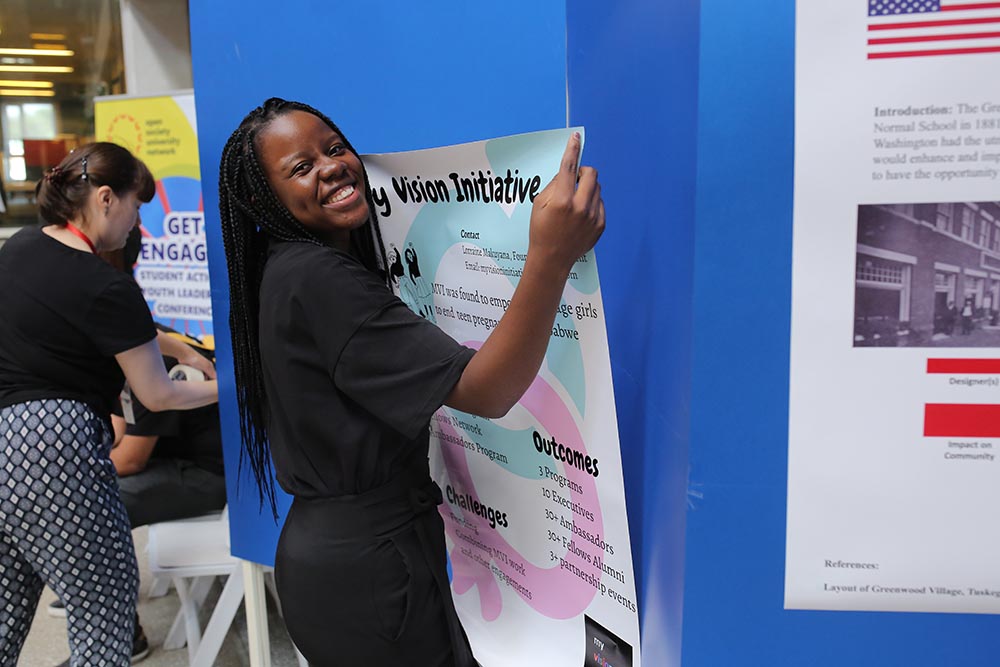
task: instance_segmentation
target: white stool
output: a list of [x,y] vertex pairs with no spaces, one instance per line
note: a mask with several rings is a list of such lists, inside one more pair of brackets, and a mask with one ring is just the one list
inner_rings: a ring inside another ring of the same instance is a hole
[[[230,554],[228,514],[225,510],[219,515],[153,524],[149,528],[148,546],[150,571],[154,578],[153,588],[163,590],[163,580],[171,581],[179,594],[180,608],[162,647],[168,650],[187,646],[190,667],[212,667],[245,594],[243,562]],[[199,624],[198,614],[216,577],[225,577],[224,587],[203,633]],[[264,578],[273,595],[273,572]],[[307,662],[295,649],[300,667],[308,667]]]

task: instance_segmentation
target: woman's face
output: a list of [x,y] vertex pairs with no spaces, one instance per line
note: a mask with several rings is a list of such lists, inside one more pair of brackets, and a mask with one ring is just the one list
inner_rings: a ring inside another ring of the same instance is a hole
[[89,218],[96,222],[90,223],[89,228],[97,236],[97,246],[103,251],[114,251],[124,247],[130,233],[140,221],[139,210],[141,203],[134,191],[124,193],[120,198],[107,186],[102,186],[91,191],[89,204],[90,210]]
[[309,113],[297,110],[286,113],[271,121],[258,135],[258,151],[263,171],[274,193],[295,218],[320,239],[343,250],[349,249],[349,231],[364,224],[370,216],[365,196],[366,184],[360,159],[347,149],[342,138],[321,119]]

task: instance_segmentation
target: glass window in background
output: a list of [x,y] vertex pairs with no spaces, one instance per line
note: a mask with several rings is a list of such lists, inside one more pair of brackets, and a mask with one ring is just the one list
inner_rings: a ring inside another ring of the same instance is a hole
[[119,0],[4,0],[0,6],[0,226],[11,228],[37,222],[37,207],[34,195],[35,184],[45,170],[55,165],[73,148],[94,139],[93,100],[95,96],[125,93]]

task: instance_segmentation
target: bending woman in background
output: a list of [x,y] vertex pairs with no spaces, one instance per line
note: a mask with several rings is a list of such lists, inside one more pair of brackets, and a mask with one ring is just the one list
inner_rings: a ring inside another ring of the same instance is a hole
[[474,667],[476,663],[455,611],[447,579],[443,522],[436,508],[442,494],[428,473],[428,424],[441,404],[486,417],[504,416],[532,383],[545,353],[556,309],[573,262],[592,247],[604,229],[604,210],[594,169],[577,169],[581,139],[571,137],[558,175],[534,201],[528,258],[509,309],[478,353],[460,345],[427,320],[413,313],[389,290],[385,254],[363,164],[355,150],[328,117],[306,105],[272,98],[246,116],[223,150],[220,174],[220,210],[229,272],[233,347],[243,443],[262,493],[274,505],[271,456],[280,486],[295,497],[278,543],[275,571],[286,622],[295,644],[314,666],[419,664],[423,667]]
[[66,603],[71,666],[129,666],[132,651],[138,572],[128,519],[119,495],[115,469],[108,455],[112,442],[110,410],[126,379],[144,404],[156,410],[194,408],[217,401],[217,382],[171,382],[163,365],[150,312],[135,281],[97,257],[98,252],[121,248],[138,220],[138,207],[154,195],[154,181],[145,165],[120,146],[98,142],[75,150],[41,180],[36,190],[43,226],[22,229],[0,248],[0,464],[0,665],[15,665],[45,583]]

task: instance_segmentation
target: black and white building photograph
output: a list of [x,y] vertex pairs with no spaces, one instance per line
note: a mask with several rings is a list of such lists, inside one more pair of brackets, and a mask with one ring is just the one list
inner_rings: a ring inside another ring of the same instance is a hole
[[859,205],[855,280],[854,347],[1000,347],[1000,202],[986,202],[868,205]]

